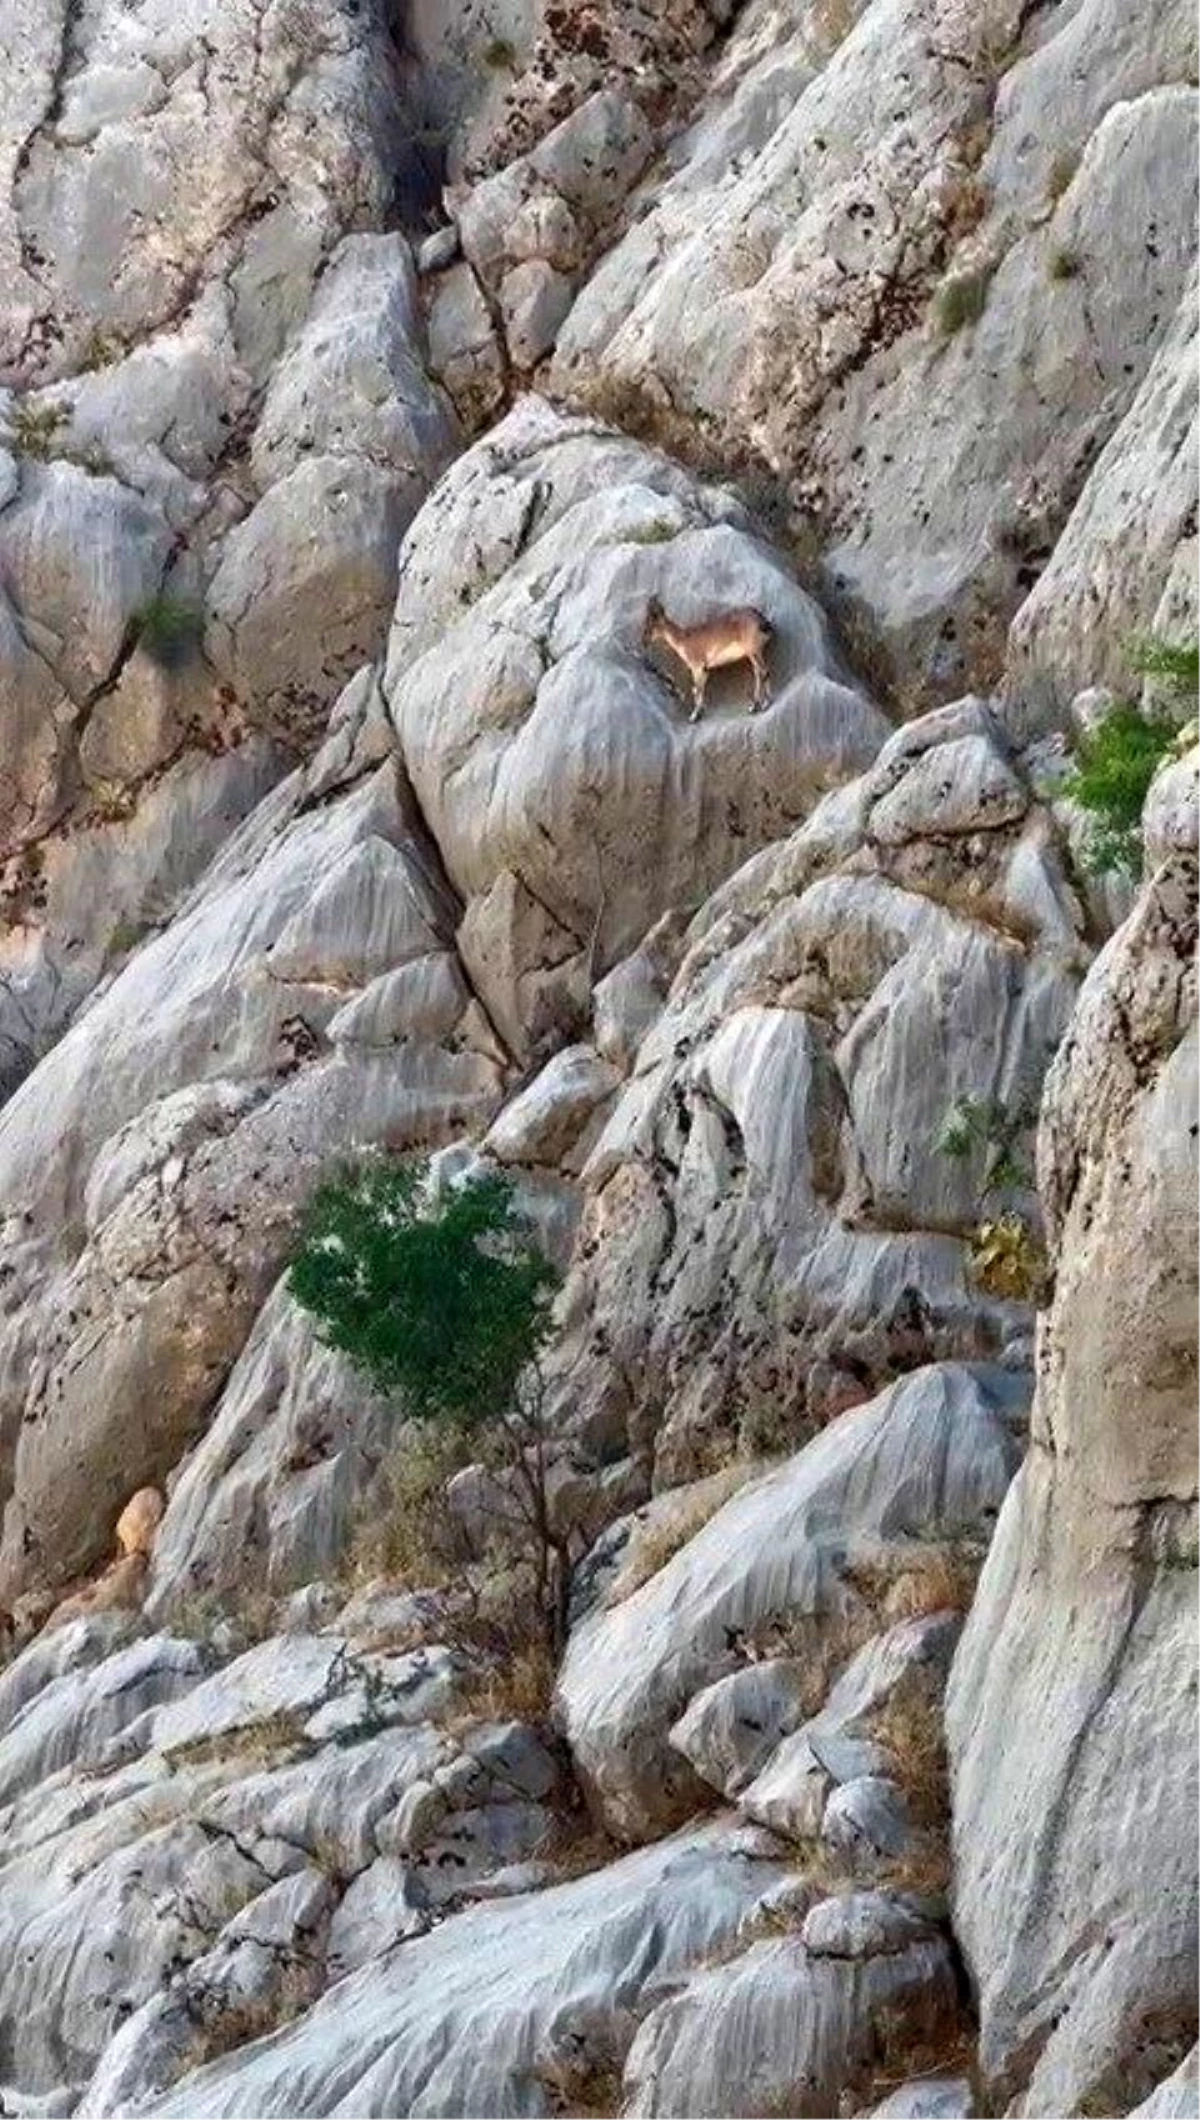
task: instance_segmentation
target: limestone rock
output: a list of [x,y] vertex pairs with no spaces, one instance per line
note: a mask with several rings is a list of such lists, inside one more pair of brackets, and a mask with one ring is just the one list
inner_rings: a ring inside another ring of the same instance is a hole
[[124,2023],[109,2042],[77,2111],[88,2120],[104,2120],[163,2090],[186,2069],[211,2034],[219,2044],[225,2027],[238,2028],[239,2015],[248,2028],[295,2010],[319,1985],[322,1942],[335,1894],[329,1878],[308,1867],[270,1884],[225,1926],[212,1949],[192,1961],[165,1991],[151,1997]]
[[162,1612],[198,1593],[240,1600],[256,1585],[276,1588],[334,1565],[341,1556],[354,1505],[393,1439],[398,1421],[394,1407],[366,1387],[347,1362],[320,1346],[309,1324],[280,1287],[266,1301],[200,1440],[178,1471],[158,1538],[149,1596],[150,1612]]
[[627,2110],[635,2114],[724,2115],[735,2105],[782,2108],[800,2114],[821,2115],[837,2109],[841,2093],[870,2070],[879,2021],[933,2033],[953,2012],[953,1983],[946,1943],[919,1925],[900,1947],[891,1938],[877,1954],[829,1955],[793,1938],[758,1944],[737,1960],[694,1977],[678,1996],[660,2004],[640,2026],[626,2066]]
[[422,358],[424,342],[414,267],[403,237],[392,234],[347,236],[331,258],[303,323],[274,369],[251,445],[251,465],[264,489],[291,471],[308,455],[362,457],[407,479],[411,513],[454,453],[455,427],[427,375]]
[[732,1934],[740,1915],[778,1875],[778,1867],[735,1852],[721,1824],[664,1842],[569,1884],[472,1908],[403,1947],[404,1979],[397,1982],[395,1962],[365,1969],[330,1992],[306,2017],[253,2048],[212,2063],[147,2108],[152,2112],[186,2112],[191,2120],[221,2113],[282,2111],[302,2072],[309,2111],[329,2114],[349,2097],[362,2110],[402,2110],[419,2102],[433,2111],[493,2111],[545,2096],[540,2083],[569,2056],[578,2072],[625,2050],[636,2013],[648,2007],[691,1963]]
[[668,1735],[672,1748],[683,1755],[703,1779],[729,1797],[736,1797],[774,1754],[782,1738],[790,1734],[800,1716],[803,1666],[783,1659],[766,1659],[736,1671],[698,1692]]
[[889,2120],[969,2120],[974,2109],[970,2084],[966,2077],[930,2076],[901,2085],[871,2110],[875,2116],[889,2116]]
[[[821,49],[807,12],[766,38],[752,12],[733,29],[729,58],[664,172],[645,186],[629,228],[582,291],[558,340],[556,384],[646,430],[700,427],[781,474],[797,513],[824,544],[826,578],[852,621],[889,656],[901,689],[930,685],[943,696],[1000,676],[1005,628],[1071,509],[1093,456],[1128,409],[1183,291],[1193,247],[1193,200],[1170,180],[1194,122],[1186,86],[1195,51],[1194,25],[1182,5],[1131,18],[1110,0],[1054,10],[1032,35],[1007,3],[957,10],[951,22],[928,0],[875,0],[833,52]],[[879,91],[883,78],[905,80],[903,105]]]
[[1006,1502],[952,1674],[947,1719],[953,1769],[956,1927],[980,1990],[982,2067],[990,2095],[1027,2114],[1144,2097],[1175,2064],[1189,2032],[1195,1992],[1195,1750],[1189,1643],[1194,1622],[1195,1162],[1195,855],[1168,853],[1153,871],[1130,917],[1094,964],[1047,1086],[1038,1158],[1056,1264],[1055,1297],[1042,1329],[1030,1455]]
[[445,271],[434,292],[429,319],[429,353],[431,372],[437,377],[468,427],[477,426],[502,403],[505,385],[505,362],[488,305],[471,266],[462,260]]
[[[529,399],[456,465],[407,537],[384,684],[405,763],[451,879],[467,905],[461,944],[478,992],[510,1044],[521,1029],[526,1054],[537,1029],[556,1038],[586,1010],[592,981],[636,944],[669,903],[695,903],[751,851],[873,755],[887,730],[882,717],[843,675],[821,615],[770,549],[753,537],[729,495],[706,491],[653,453]],[[676,694],[648,659],[641,640],[648,600],[659,593],[683,619],[732,604],[756,603],[774,625],[771,706],[751,716],[733,680],[701,724],[686,722]]]
[[[1197,416],[1192,381],[1195,363],[1195,287],[1190,285],[1123,421],[1100,455],[1045,568],[1013,620],[1008,653],[1009,682],[1027,727],[1057,717],[1080,685],[1107,684],[1127,693],[1133,680],[1128,665],[1130,644],[1156,631],[1158,607],[1177,555],[1194,568],[1189,530]],[[1180,637],[1173,627],[1164,637]]]
[[628,1597],[582,1621],[570,1638],[559,1681],[558,1711],[577,1766],[608,1829],[625,1839],[644,1839],[684,1815],[697,1801],[697,1782],[667,1736],[693,1696],[739,1663],[739,1646],[786,1622],[812,1625],[853,1610],[856,1599],[846,1573],[854,1556],[955,1524],[966,1529],[996,1511],[1017,1460],[1020,1387],[997,1373],[949,1368],[922,1370],[831,1425],[785,1467],[737,1493],[656,1575]]
[[381,644],[400,533],[454,444],[454,424],[425,371],[424,331],[405,243],[390,227],[410,156],[412,71],[401,86],[383,10],[340,0],[316,22],[301,0],[290,0],[264,24],[250,0],[234,0],[216,22],[190,0],[166,26],[151,0],[85,0],[71,24],[14,0],[15,97],[0,115],[0,377],[16,387],[0,392],[1,751],[0,870],[0,1088],[6,1095],[138,937],[162,924],[224,839],[295,759],[250,732],[264,725],[309,748],[346,674]]
[[326,1027],[352,991],[402,961],[450,947],[451,903],[394,766],[340,765],[340,731],[326,755],[265,800],[166,933],[141,947],[86,1017],[65,1036],[0,1115],[0,1204],[9,1215],[9,1295],[0,1360],[0,1426],[15,1445],[1,1596],[15,1594],[32,1570],[59,1581],[89,1560],[132,1485],[160,1481],[199,1426],[287,1257],[297,1212],[316,1177],[352,1145],[429,1141],[495,1109],[502,1079],[493,1049],[419,1037],[386,1052],[326,1039]]
[[[738,1443],[756,1453],[789,1446],[920,1358],[1000,1353],[1017,1328],[975,1283],[961,1245],[978,1221],[985,1160],[977,1149],[958,1161],[936,1148],[948,1115],[963,1097],[1028,1116],[1074,996],[1082,914],[1062,868],[1050,819],[1025,793],[1016,810],[1017,760],[993,711],[967,699],[895,732],[862,779],[830,796],[791,839],[752,859],[712,898],[692,926],[679,971],[585,1168],[581,1239],[548,1372],[573,1432],[610,1441],[624,1426],[628,1448],[652,1461],[658,1481],[694,1478]],[[1010,819],[979,830],[973,790],[982,772]],[[907,818],[898,845],[873,837],[879,811]],[[1027,1190],[1017,1203],[1036,1227],[1037,1204]],[[967,808],[954,827],[955,787]]]
[[69,1668],[42,1688],[6,1725],[0,1744],[0,1802],[7,1802],[69,1763],[85,1768],[99,1763],[114,1737],[156,1707],[192,1691],[205,1669],[204,1657],[194,1644],[162,1636],[133,1642],[83,1674]]
[[577,1167],[598,1130],[603,1107],[609,1102],[620,1081],[615,1069],[584,1044],[559,1051],[526,1089],[508,1103],[483,1140],[482,1151],[502,1164],[560,1165],[570,1154],[572,1166]]

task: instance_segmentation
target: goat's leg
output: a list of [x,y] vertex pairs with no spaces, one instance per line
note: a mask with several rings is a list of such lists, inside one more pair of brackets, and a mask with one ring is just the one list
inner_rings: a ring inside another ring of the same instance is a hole
[[702,665],[692,670],[693,695],[693,708],[689,718],[693,722],[699,720],[703,711],[707,676],[707,669]]
[[769,689],[769,675],[764,655],[760,653],[751,658],[754,675],[753,711],[759,711],[766,702]]

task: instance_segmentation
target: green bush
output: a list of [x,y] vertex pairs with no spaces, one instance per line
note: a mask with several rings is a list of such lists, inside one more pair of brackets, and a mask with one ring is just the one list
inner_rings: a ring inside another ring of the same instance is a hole
[[980,1204],[992,1193],[1031,1188],[1034,1175],[1018,1151],[1018,1145],[1036,1122],[1036,1113],[1024,1104],[1011,1112],[997,1100],[963,1096],[956,1099],[947,1112],[935,1144],[939,1152],[956,1161],[966,1161],[978,1153],[983,1157],[983,1176],[980,1194]]
[[1142,858],[1141,820],[1148,790],[1162,762],[1179,747],[1182,722],[1195,713],[1197,687],[1200,682],[1200,647],[1152,640],[1137,647],[1132,659],[1138,673],[1158,680],[1164,697],[1161,705],[1146,713],[1130,702],[1117,702],[1077,744],[1072,769],[1063,781],[1061,792],[1080,806],[1089,820],[1084,856],[1087,866],[1100,873],[1118,871],[1136,877]]
[[1048,1279],[1044,1247],[1034,1227],[1010,1205],[990,1218],[985,1217],[986,1202],[1032,1189],[1035,1176],[1023,1152],[1023,1144],[1037,1121],[1034,1106],[1024,1101],[1010,1109],[997,1100],[962,1096],[948,1109],[935,1143],[937,1151],[961,1163],[980,1158],[982,1172],[978,1195],[978,1220],[967,1245],[970,1276],[976,1288],[1001,1299],[1039,1303],[1046,1297]]
[[1141,644],[1134,651],[1134,666],[1142,675],[1163,679],[1177,703],[1195,708],[1198,688],[1200,684],[1200,644],[1174,644],[1152,639]]
[[295,1300],[316,1319],[321,1339],[360,1365],[377,1388],[398,1396],[409,1418],[479,1433],[484,1456],[495,1455],[509,1478],[514,1523],[527,1545],[535,1598],[551,1647],[562,1645],[571,1572],[565,1543],[552,1526],[547,1487],[546,1430],[539,1358],[551,1329],[550,1310],[559,1275],[532,1243],[516,1208],[511,1185],[503,1175],[482,1175],[435,1195],[428,1184],[428,1165],[379,1161],[348,1171],[318,1191],[309,1208],[288,1283]]
[[511,1185],[500,1175],[479,1177],[431,1201],[424,1164],[379,1162],[366,1165],[319,1189],[310,1207],[290,1280],[292,1294],[318,1321],[322,1339],[363,1366],[378,1387],[399,1393],[414,1419],[446,1418],[470,1424],[501,1416],[509,1411],[521,1373],[545,1344],[556,1274],[525,1238],[514,1210]]
[[1073,769],[1063,784],[1063,792],[1087,813],[1089,824],[1084,856],[1088,866],[1099,873],[1118,871],[1136,876],[1141,862],[1141,818],[1146,796],[1156,771],[1173,744],[1175,732],[1168,722],[1150,719],[1130,704],[1118,704],[1078,743]]

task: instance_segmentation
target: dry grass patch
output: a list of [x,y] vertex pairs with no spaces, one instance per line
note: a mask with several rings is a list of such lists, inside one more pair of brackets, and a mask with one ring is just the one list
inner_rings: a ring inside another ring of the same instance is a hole
[[177,1768],[233,1759],[255,1762],[277,1762],[282,1755],[302,1756],[314,1748],[304,1731],[304,1720],[295,1710],[280,1710],[260,1720],[187,1740],[167,1749],[163,1756],[170,1767]]
[[941,1704],[922,1686],[903,1682],[873,1719],[872,1735],[890,1757],[894,1778],[904,1792],[915,1827],[928,1830],[944,1828],[949,1818],[950,1802],[949,1777]]
[[171,1602],[166,1615],[166,1624],[172,1634],[217,1647],[221,1656],[235,1656],[260,1642],[276,1635],[279,1630],[279,1599],[266,1589],[248,1589],[237,1593],[236,1604],[215,1591],[185,1592]]
[[471,1454],[461,1431],[424,1424],[410,1429],[379,1466],[352,1524],[341,1576],[351,1588],[362,1588],[382,1578],[395,1589],[443,1589],[454,1583],[470,1556],[462,1528],[451,1512],[445,1492],[449,1481],[468,1461]]
[[848,1572],[855,1586],[873,1608],[884,1626],[945,1612],[968,1613],[986,1550],[986,1540],[968,1534],[890,1550],[856,1561]]
[[964,2077],[972,2084],[972,2109],[981,2112],[987,2110],[979,2096],[977,2026],[962,2012],[941,2028],[933,2028],[895,2013],[886,2013],[880,2025],[881,2053],[868,2083],[859,2084],[851,2102],[843,2102],[842,2113],[848,2116],[868,2113],[903,2084],[938,2077]]
[[1080,166],[1081,156],[1078,151],[1061,151],[1053,158],[1047,180],[1046,194],[1047,204],[1055,206],[1069,188]]
[[544,1640],[535,1637],[514,1647],[501,1661],[480,1667],[460,1693],[452,1715],[443,1724],[450,1734],[481,1721],[543,1724],[549,1715],[557,1669]]
[[296,1962],[287,1967],[269,1991],[261,1996],[234,2002],[216,2011],[200,2025],[187,2051],[179,2074],[189,2073],[286,2025],[304,2012],[315,1998],[317,1985],[312,1968]]
[[590,2056],[582,2052],[578,2057],[558,2057],[539,2064],[531,2073],[547,2094],[556,2113],[575,2116],[580,2120],[591,2120],[591,2116],[614,2116],[620,2113],[623,2101],[623,2072],[621,2064],[611,2056]]
[[854,0],[812,0],[810,15],[811,23],[826,53],[831,54],[849,35],[855,25],[859,11]]

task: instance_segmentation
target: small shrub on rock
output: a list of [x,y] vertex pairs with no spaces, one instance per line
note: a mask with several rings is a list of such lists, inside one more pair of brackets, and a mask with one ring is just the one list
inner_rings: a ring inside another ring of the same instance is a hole
[[137,644],[156,661],[165,667],[174,667],[186,660],[197,649],[203,630],[203,611],[199,604],[162,590],[146,602],[134,615],[132,623]]
[[12,418],[12,438],[18,452],[45,462],[53,456],[62,430],[70,421],[70,409],[66,406],[51,404],[37,406],[24,402],[19,404]]
[[1194,719],[1200,670],[1200,647],[1152,640],[1137,649],[1132,660],[1139,673],[1156,681],[1162,702],[1150,713],[1129,702],[1119,702],[1078,742],[1072,771],[1063,782],[1061,792],[1084,811],[1089,822],[1084,860],[1096,873],[1119,872],[1136,877],[1142,858],[1141,822],[1146,796],[1160,764],[1186,744],[1190,731],[1181,725]]
[[1132,704],[1118,704],[1079,742],[1073,770],[1061,790],[1086,812],[1089,820],[1085,856],[1088,866],[1097,872],[1136,873],[1141,861],[1141,814],[1151,781],[1171,747],[1173,732],[1169,724],[1147,718]]
[[973,270],[957,272],[949,276],[938,290],[934,304],[934,320],[939,334],[944,337],[951,337],[967,325],[977,322],[984,312],[993,269],[982,266]]
[[533,1571],[533,1599],[552,1649],[558,1649],[565,1633],[570,1567],[565,1540],[552,1523],[547,1483],[547,1434],[539,1356],[551,1329],[550,1308],[559,1275],[530,1239],[515,1206],[511,1184],[502,1174],[482,1175],[436,1194],[425,1164],[380,1161],[354,1169],[319,1190],[310,1207],[289,1281],[293,1297],[316,1319],[321,1338],[362,1367],[377,1388],[397,1394],[411,1418],[464,1434],[474,1432],[502,1464],[512,1501],[512,1522]]

